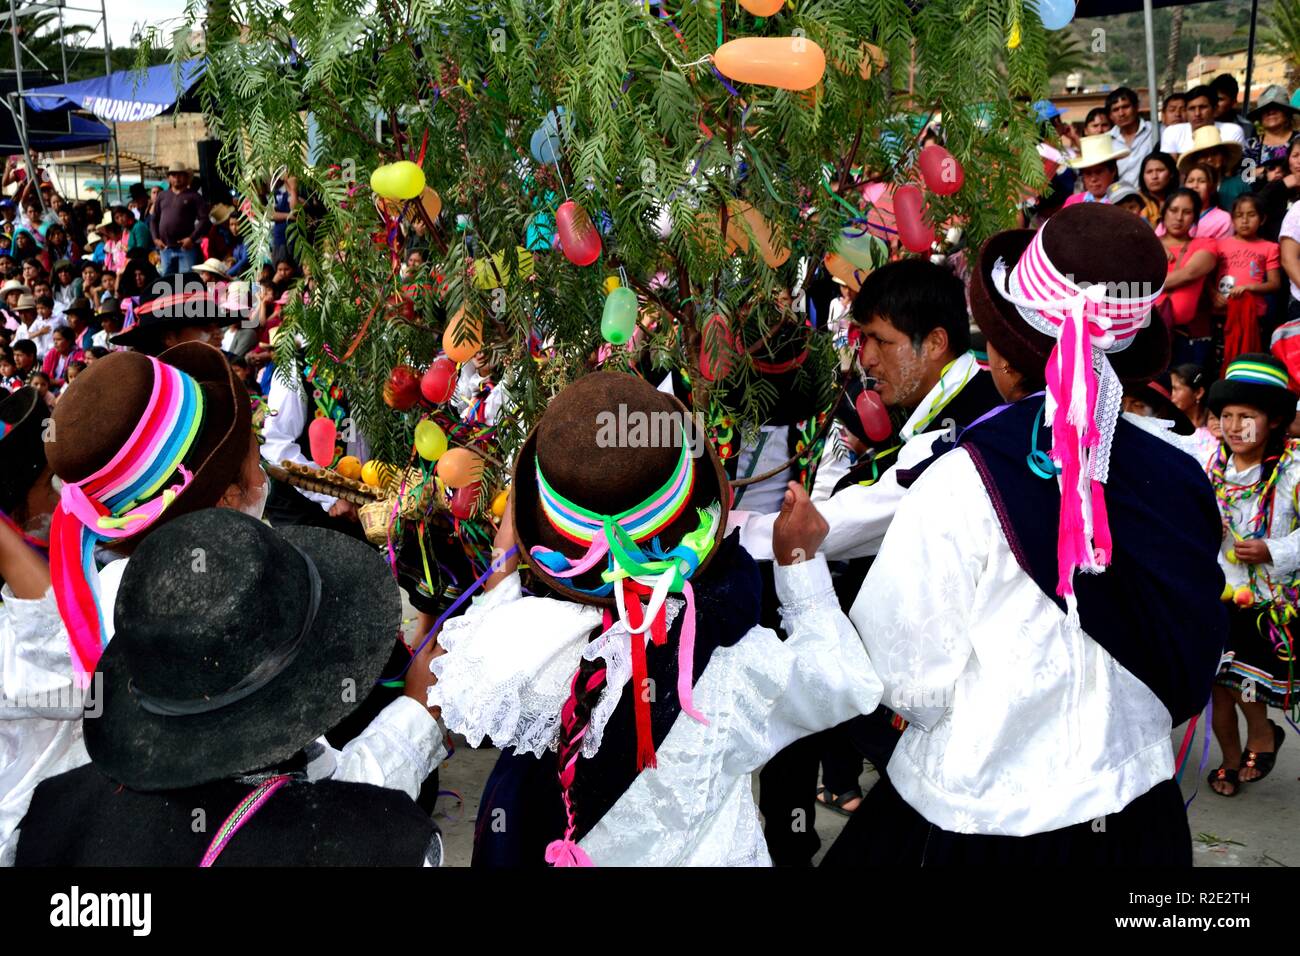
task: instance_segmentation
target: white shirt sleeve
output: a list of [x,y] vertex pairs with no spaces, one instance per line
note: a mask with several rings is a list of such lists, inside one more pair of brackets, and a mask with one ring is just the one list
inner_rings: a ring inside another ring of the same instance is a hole
[[[897,470],[912,468],[930,456],[934,442],[941,433],[922,433],[904,444],[893,467],[887,469],[877,482],[871,485],[850,485],[826,500],[817,503],[817,509],[829,524],[829,532],[819,551],[828,560],[847,560],[876,554],[895,514],[907,490],[898,484]],[[772,531],[778,514],[750,515],[741,527],[741,543],[756,560],[773,560]]]
[[403,791],[414,800],[418,797],[423,782],[447,755],[444,729],[420,703],[404,695],[393,701],[379,713],[363,732],[339,750],[327,749],[333,757],[334,769],[330,777],[335,781],[365,783]]
[[926,472],[900,504],[878,555],[848,615],[862,637],[884,686],[884,704],[928,732],[949,708],[957,681],[973,652],[967,619],[994,534],[1001,533],[982,518],[990,509],[971,508],[961,493],[969,482],[953,480],[962,466],[974,475],[973,462],[961,448],[944,456]]
[[[1287,529],[1296,524],[1297,513],[1300,507],[1300,460],[1293,460],[1285,474],[1280,476],[1275,491],[1275,501],[1272,525],[1278,529]],[[1300,526],[1288,534],[1267,539],[1272,561],[1270,565],[1273,576],[1288,576],[1300,568]]]
[[[267,396],[268,414],[265,419],[261,452],[264,460],[276,465],[286,460],[308,465],[314,465],[298,444],[298,438],[306,424],[307,402],[299,384],[288,385],[280,375],[273,373]],[[294,489],[305,497],[319,504],[327,512],[338,499],[334,497],[301,489]]]
[[738,645],[714,652],[736,668],[727,684],[735,690],[732,702],[717,718],[728,724],[723,762],[723,773],[738,775],[753,772],[795,740],[874,710],[881,700],[882,686],[859,636],[841,610],[835,595],[825,557],[819,554],[808,561],[775,568],[775,585],[782,607],[783,626],[789,636],[784,643],[767,628],[754,628]]
[[830,499],[837,483],[848,473],[850,466],[848,455],[840,437],[845,429],[841,422],[836,421],[832,426],[824,444],[810,496],[812,501],[819,503]]

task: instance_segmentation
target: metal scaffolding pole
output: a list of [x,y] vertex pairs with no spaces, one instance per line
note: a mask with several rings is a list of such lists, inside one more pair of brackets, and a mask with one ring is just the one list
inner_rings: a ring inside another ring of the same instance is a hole
[[[111,126],[111,140],[114,164],[116,171],[118,204],[123,204],[121,170],[117,128],[117,123],[114,119]],[[104,39],[105,77],[110,76],[112,72],[111,57],[111,43],[108,28],[105,4],[107,0],[101,0],[100,5]],[[106,151],[105,158],[105,168],[104,183],[106,188],[108,181],[108,155]]]
[[17,88],[16,93],[10,95],[10,100],[17,99],[17,110],[10,106],[13,113],[23,152],[23,157],[28,171],[29,181],[34,187],[31,192],[35,194],[43,215],[46,210],[37,176],[35,165],[31,160],[31,150],[27,135],[27,128],[25,102],[23,98],[23,83],[21,63],[21,49],[18,37],[18,24],[15,0],[10,0],[10,26],[14,55],[14,60]]

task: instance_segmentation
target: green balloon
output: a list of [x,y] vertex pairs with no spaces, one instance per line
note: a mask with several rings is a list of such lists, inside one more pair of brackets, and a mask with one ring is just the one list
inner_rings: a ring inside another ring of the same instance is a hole
[[879,237],[864,232],[861,236],[841,233],[835,252],[859,270],[870,271],[888,262],[888,249]]
[[636,295],[629,287],[621,286],[608,293],[604,306],[601,323],[601,334],[606,341],[614,345],[623,345],[631,339],[636,326],[638,307]]

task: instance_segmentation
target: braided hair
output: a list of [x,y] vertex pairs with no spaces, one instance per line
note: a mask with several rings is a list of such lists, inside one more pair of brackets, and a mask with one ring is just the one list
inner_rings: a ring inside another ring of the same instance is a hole
[[589,726],[592,711],[607,681],[607,668],[604,659],[588,660],[584,658],[573,676],[570,695],[561,708],[559,741],[557,751],[557,769],[566,816],[565,842],[571,841],[576,828],[576,817],[571,795],[571,788],[575,778],[577,761],[581,755],[581,745]]

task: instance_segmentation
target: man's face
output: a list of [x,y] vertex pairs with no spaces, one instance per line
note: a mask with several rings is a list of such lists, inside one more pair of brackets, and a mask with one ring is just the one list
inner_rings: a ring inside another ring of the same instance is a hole
[[860,352],[860,361],[864,370],[877,380],[876,388],[886,406],[915,407],[924,395],[922,388],[927,375],[927,363],[922,353],[915,349],[910,338],[898,329],[887,319],[874,314],[866,324],[861,326],[863,342]]
[[35,298],[39,298],[43,296],[51,295],[52,291],[48,282],[42,281],[37,283],[33,287],[33,294]]
[[1236,100],[1224,92],[1217,93],[1217,109],[1216,118],[1227,120],[1235,114]]
[[1125,128],[1137,122],[1137,113],[1133,104],[1126,98],[1118,98],[1108,113],[1112,122],[1117,127]]
[[1113,174],[1108,165],[1100,165],[1081,170],[1081,178],[1084,188],[1096,198],[1101,198],[1114,181]]
[[171,189],[177,191],[183,191],[188,184],[189,177],[187,173],[179,172],[168,172],[168,179]]
[[135,220],[128,209],[120,209],[114,212],[114,220],[116,224],[124,229],[128,229],[133,225]]
[[37,314],[37,310],[33,308],[18,311],[18,316],[21,322],[25,325],[30,326],[35,322]]
[[24,351],[15,351],[14,356],[14,363],[19,373],[25,373],[31,370],[34,365],[34,356]]
[[41,217],[40,209],[38,205],[34,203],[30,203],[25,206],[26,216],[29,222],[38,222]]
[[1193,130],[1208,125],[1213,122],[1214,107],[1209,98],[1205,96],[1198,96],[1188,101],[1186,108],[1187,118]]

